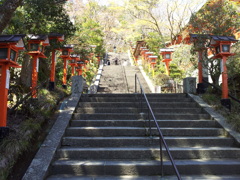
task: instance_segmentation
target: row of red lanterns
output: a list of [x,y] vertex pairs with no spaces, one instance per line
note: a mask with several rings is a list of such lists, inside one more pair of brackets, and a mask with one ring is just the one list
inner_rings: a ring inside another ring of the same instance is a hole
[[[4,137],[8,133],[9,129],[7,127],[7,100],[10,81],[10,73],[9,69],[12,67],[17,68],[22,68],[17,62],[19,51],[24,50],[24,43],[23,39],[26,35],[0,35],[0,82],[0,129],[0,138]],[[59,42],[64,41],[64,35],[56,33],[52,33],[49,35],[28,35],[28,47],[29,51],[28,53],[32,58],[32,83],[31,88],[32,94],[32,98],[35,99],[37,98],[37,89],[39,58],[47,58],[44,54],[45,47],[50,45],[49,41],[54,39]],[[55,49],[52,51],[51,68],[49,88],[50,90],[54,90],[55,86],[55,77],[56,55],[56,51],[58,50],[62,52],[61,57],[64,61],[62,85],[65,89],[67,85],[67,61],[69,60],[71,61],[70,65],[72,66],[72,75],[74,75],[74,70],[78,71],[78,75],[82,75],[82,67],[86,69],[86,65],[87,61],[80,60],[79,55],[70,55],[73,51],[73,45],[65,45],[60,49]]]
[[[146,63],[147,65],[148,63],[149,73],[152,66],[152,75],[154,78],[154,70],[155,66],[158,56],[155,56],[154,53],[149,51],[150,50],[146,48],[148,47],[140,47],[140,54],[142,58],[142,63],[145,67]],[[169,77],[170,73],[169,64],[172,59],[172,53],[175,51],[171,48],[164,48],[160,49],[160,54],[164,60],[161,61],[165,63],[166,73]],[[131,48],[132,54],[134,48],[130,42]],[[134,57],[135,63],[137,63],[138,57]]]

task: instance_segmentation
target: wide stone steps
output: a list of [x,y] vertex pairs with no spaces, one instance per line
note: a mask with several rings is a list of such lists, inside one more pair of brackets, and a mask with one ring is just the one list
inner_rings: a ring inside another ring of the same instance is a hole
[[[153,159],[160,160],[160,150],[159,146],[151,147],[114,147],[96,148],[90,147],[92,148],[72,147],[64,147],[58,150],[57,154],[57,158],[67,160],[67,159],[90,160],[99,160],[103,159],[107,160],[111,159],[132,160],[137,160],[139,159],[144,160]],[[210,147],[212,148],[206,147],[171,147],[170,149],[173,159],[194,159],[209,158],[207,159],[214,158],[229,158],[240,159],[240,149],[232,147],[233,148],[225,147]],[[165,148],[163,148],[163,159],[167,160],[168,158]]]
[[[69,137],[64,137],[62,141],[62,146],[71,146],[92,147],[139,147],[144,146],[142,147],[151,146],[158,146],[159,144],[159,138],[157,137],[152,137],[151,139],[148,137],[141,136],[137,137],[121,136],[111,137],[73,137],[67,136]],[[218,137],[201,137],[195,136],[191,137],[185,136],[175,136],[169,137],[171,136],[165,136],[166,143],[167,143],[169,147],[214,147],[218,146],[225,147],[234,147],[235,143],[233,139],[229,137],[220,136]]]
[[[51,177],[47,179],[79,179],[83,178],[120,180],[121,179],[148,180],[149,177],[152,180],[159,179],[161,174],[160,163],[159,137],[157,129],[153,120],[149,121],[152,126],[151,132],[149,128],[148,113],[145,103],[138,103],[139,95],[135,94],[98,94],[96,95],[83,95],[68,127],[62,140],[61,145],[57,151],[50,173]],[[240,173],[240,148],[233,138],[229,137],[225,130],[214,120],[195,102],[184,94],[147,94],[155,116],[179,171],[183,177],[202,176],[206,179],[212,175],[216,175],[220,177],[239,177]],[[164,172],[166,180],[171,175],[170,179],[175,179],[173,169],[170,162],[164,147],[163,146]],[[144,107],[140,111],[139,107]]]

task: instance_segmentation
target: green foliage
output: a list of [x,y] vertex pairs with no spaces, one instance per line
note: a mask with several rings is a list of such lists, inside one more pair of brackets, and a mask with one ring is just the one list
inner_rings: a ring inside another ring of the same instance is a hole
[[147,44],[149,49],[151,49],[151,51],[158,55],[159,53],[159,49],[164,47],[164,45],[160,42],[162,42],[162,38],[158,33],[154,32],[149,32],[146,38],[145,39],[145,40]]
[[172,63],[171,62],[169,68],[170,66],[170,77],[175,80],[181,81],[183,78],[183,70],[180,70],[176,64]]
[[204,7],[200,9],[197,13],[193,14],[190,20],[190,26],[193,33],[202,34],[227,35],[234,35],[234,31],[235,32],[239,31],[240,24],[240,20],[239,15],[237,8],[232,2],[225,0],[215,0],[205,4]]
[[[80,54],[82,59],[85,60],[87,60],[90,53],[93,52],[97,54],[103,54],[104,50],[103,45],[103,37],[104,37],[102,28],[101,27],[98,23],[90,19],[84,18],[83,18],[81,22],[76,24],[77,30],[75,34],[71,39],[72,44],[76,44],[74,48],[76,53]],[[97,49],[93,49],[89,46],[94,45],[98,46],[95,48]]]
[[162,86],[166,84],[169,79],[170,81],[170,77],[165,74],[161,73],[160,73],[156,74],[156,75],[154,79],[155,84],[158,85]]
[[12,34],[47,34],[51,32],[56,32],[64,34],[67,37],[73,34],[75,29],[66,12],[63,7],[63,3],[58,3],[58,1],[52,0],[43,0],[39,1],[35,0],[25,0],[23,6],[18,8],[15,13],[8,27],[5,31],[5,33]]

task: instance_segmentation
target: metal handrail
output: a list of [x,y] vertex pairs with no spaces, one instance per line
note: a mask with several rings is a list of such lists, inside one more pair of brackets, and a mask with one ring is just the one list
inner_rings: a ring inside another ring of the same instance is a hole
[[[147,104],[148,112],[150,112],[152,116],[156,126],[159,134],[160,146],[160,151],[161,169],[161,174],[163,177],[163,158],[162,153],[163,155],[162,148],[162,144],[164,145],[169,158],[171,162],[172,166],[174,169],[176,175],[178,179],[179,180],[181,180],[181,177],[177,168],[174,161],[169,149],[161,131],[156,119],[149,102],[141,84],[141,83],[136,73],[135,76],[135,93],[137,93],[137,83],[138,81],[141,91],[141,95],[143,94],[145,100]],[[149,125],[150,137],[151,135],[151,121],[149,117]],[[142,108],[142,97],[140,102],[141,106],[141,110]]]
[[[203,79],[203,82],[213,87],[221,92],[222,92],[222,89],[219,87],[211,83],[210,83],[207,81]],[[230,94],[227,95],[230,97],[235,101],[239,103],[240,103],[240,100]]]

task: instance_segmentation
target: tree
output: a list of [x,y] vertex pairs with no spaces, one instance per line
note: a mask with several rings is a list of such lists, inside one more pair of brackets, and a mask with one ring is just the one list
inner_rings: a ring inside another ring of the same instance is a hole
[[16,9],[20,6],[23,1],[24,0],[5,0],[0,2],[0,33],[2,33],[2,32],[9,23]]

